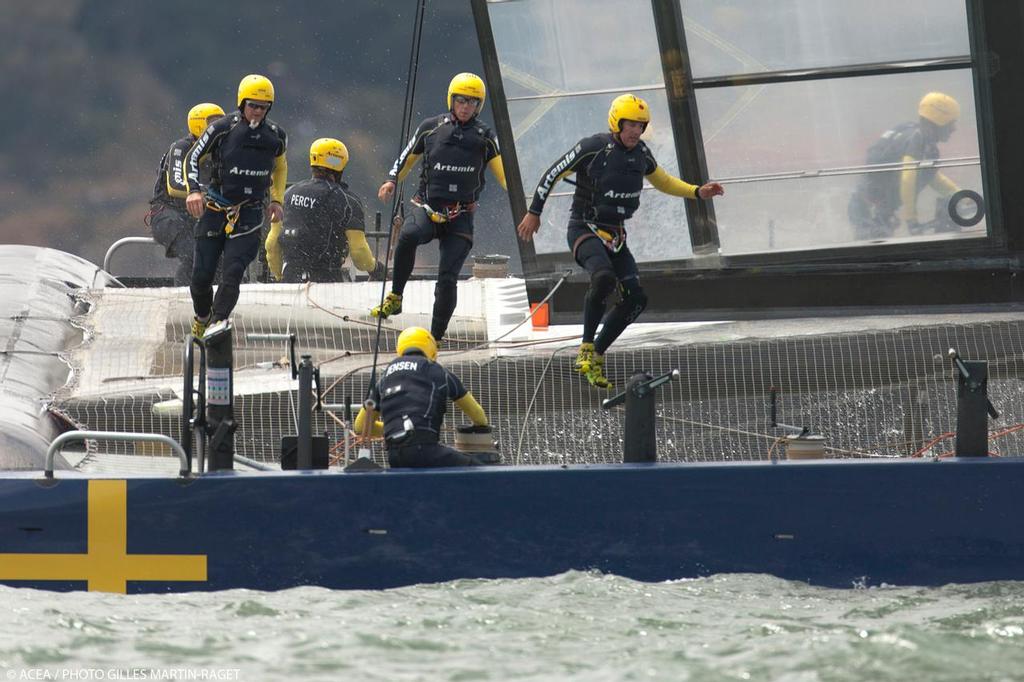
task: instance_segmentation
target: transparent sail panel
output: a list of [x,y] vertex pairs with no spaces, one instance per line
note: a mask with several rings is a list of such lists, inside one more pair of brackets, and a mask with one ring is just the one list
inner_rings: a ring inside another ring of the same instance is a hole
[[[949,196],[949,188],[937,186],[940,173],[958,187],[983,194],[971,72],[962,70],[699,90],[698,98],[710,177],[725,180],[727,195],[715,202],[723,254],[822,247],[849,243],[895,239],[929,239],[986,235],[985,221],[965,231],[950,223],[945,203],[937,208],[938,199]],[[900,158],[868,160],[883,134],[919,122],[918,105],[923,96],[935,90],[950,95],[960,104],[961,116],[949,140],[936,143],[937,156],[930,155],[915,169],[920,187],[916,199],[916,232],[899,220],[901,171]],[[860,219],[867,209],[883,214],[875,227]],[[863,206],[864,200],[885,206],[881,209]]]
[[698,78],[747,73],[967,55],[969,51],[965,4],[962,0],[862,0],[858,2],[810,0],[781,0],[774,2],[759,0],[680,0],[693,75]]
[[[693,77],[699,128],[692,143],[702,144],[709,178],[726,184],[726,196],[714,200],[720,254],[728,256],[837,247],[990,238],[986,219],[964,227],[951,219],[950,199],[958,189],[973,190],[984,200],[972,71],[969,66],[948,66],[936,71],[915,71],[901,62],[969,56],[966,5],[960,0],[825,2],[818,0],[679,0]],[[605,112],[613,96],[632,90],[650,102],[653,121],[645,137],[663,168],[686,181],[698,180],[698,169],[679,168],[674,135],[690,135],[683,123],[670,118],[651,6],[646,1],[580,0],[494,0],[488,4],[527,202],[543,172],[578,139],[606,129]],[[692,257],[684,202],[648,188],[630,225],[630,247],[641,263]],[[880,160],[872,151],[886,132],[919,123],[919,102],[931,91],[948,95],[960,106],[954,133],[944,138],[934,137],[918,152]],[[564,230],[569,197],[555,196],[549,203],[536,245],[538,254],[566,253]],[[822,69],[813,78],[758,85],[713,87],[700,78],[795,69]],[[852,64],[883,64],[894,73],[839,79],[827,70]],[[962,218],[978,206],[967,200],[951,211]],[[630,17],[629,40],[622,40],[622,15]],[[555,194],[571,194],[574,188],[562,182]],[[912,166],[900,165],[905,156],[915,160]]]
[[[489,4],[489,11],[508,102],[508,106],[527,202],[544,171],[583,137],[608,130],[607,113],[612,98],[629,91],[649,101],[653,120],[644,138],[662,167],[675,176],[679,173],[651,7],[645,2],[629,3],[630,40],[622,41],[623,2],[610,0],[527,0]],[[631,222],[630,247],[638,261],[686,258],[691,254],[683,200],[647,190],[642,197],[641,208]],[[561,182],[546,206],[535,247],[540,254],[569,252],[565,234],[571,200],[572,185]]]
[[[488,4],[489,14],[507,95],[510,99],[524,94],[548,94],[595,89],[621,88],[624,92],[639,85],[664,84],[650,2],[634,0],[517,0]],[[628,40],[624,39],[623,26],[628,20]]]

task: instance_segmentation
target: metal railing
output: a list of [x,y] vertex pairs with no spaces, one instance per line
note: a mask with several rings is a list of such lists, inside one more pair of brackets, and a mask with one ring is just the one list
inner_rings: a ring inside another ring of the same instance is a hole
[[180,464],[179,476],[184,478],[190,475],[189,461],[185,451],[179,443],[168,436],[162,434],[148,433],[89,431],[71,431],[59,435],[50,445],[46,454],[45,467],[45,476],[48,480],[54,478],[53,464],[56,456],[67,442],[82,441],[89,439],[134,442],[140,441],[161,443],[169,447],[178,456]]
[[[206,350],[204,344],[189,334],[185,341],[183,368],[182,415],[181,434],[181,442],[186,453],[189,469],[191,469],[192,453],[192,439],[194,434],[199,452],[198,463],[198,473],[204,473],[205,466],[206,443],[204,437],[205,433],[206,387]],[[198,389],[194,388],[194,352],[196,346],[200,350]]]
[[128,244],[158,244],[152,237],[125,237],[114,242],[108,249],[104,257],[103,264],[103,270],[108,273],[113,274],[110,270],[110,263],[115,252],[119,248]]

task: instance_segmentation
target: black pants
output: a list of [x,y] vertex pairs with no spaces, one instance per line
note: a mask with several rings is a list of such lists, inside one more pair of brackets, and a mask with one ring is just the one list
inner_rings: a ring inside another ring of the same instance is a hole
[[850,222],[854,229],[854,238],[858,240],[881,239],[892,237],[899,222],[896,216],[896,207],[884,206],[870,197],[865,190],[857,189],[852,196],[848,208],[848,215]]
[[174,286],[186,286],[190,284],[192,275],[195,245],[193,233],[195,221],[191,216],[174,208],[160,204],[154,207],[150,223],[152,234],[155,241],[165,247],[165,257],[170,258],[177,258],[179,262],[174,279]]
[[457,304],[457,279],[472,246],[473,232],[473,214],[465,211],[448,223],[433,223],[423,208],[415,207],[403,226],[394,253],[394,268],[392,290],[397,294],[401,295],[414,267],[417,247],[435,239],[439,240],[440,256],[431,327],[431,334],[439,341],[444,335]]
[[416,468],[474,466],[482,465],[477,459],[452,448],[436,443],[422,442],[402,447],[391,446],[388,450],[388,461],[391,468]]
[[[196,317],[204,318],[212,312],[216,320],[228,319],[238,300],[240,287],[246,268],[258,255],[261,233],[258,227],[262,221],[262,207],[244,207],[234,229],[234,233],[243,235],[229,239],[223,232],[226,217],[224,213],[206,209],[195,227],[195,257],[190,289]],[[215,297],[212,286],[218,265],[223,256],[222,278]]]
[[[646,308],[647,298],[639,282],[638,269],[634,258],[625,244],[617,253],[610,251],[599,238],[582,221],[570,220],[568,227],[568,243],[577,263],[591,275],[591,282],[584,302],[583,333],[582,342],[593,343],[596,352],[603,353],[640,314]],[[606,301],[618,286],[621,300],[606,314]],[[595,336],[599,324],[601,328],[600,334]]]

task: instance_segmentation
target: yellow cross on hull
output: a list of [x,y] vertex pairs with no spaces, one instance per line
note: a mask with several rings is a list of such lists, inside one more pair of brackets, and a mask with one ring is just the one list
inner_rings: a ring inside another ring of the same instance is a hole
[[88,590],[118,593],[126,593],[127,581],[207,581],[207,555],[181,555],[127,554],[127,485],[125,480],[89,480],[88,484],[87,549],[85,554],[56,553],[50,554],[13,553],[0,555],[0,580],[51,581],[87,581]]

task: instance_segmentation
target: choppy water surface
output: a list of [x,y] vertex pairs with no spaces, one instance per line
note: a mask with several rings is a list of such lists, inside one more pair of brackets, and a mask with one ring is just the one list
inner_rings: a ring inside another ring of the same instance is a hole
[[655,584],[590,573],[573,572],[545,579],[461,581],[383,591],[338,591],[302,587],[275,593],[240,591],[151,596],[82,593],[62,594],[0,587],[0,679],[452,680],[1024,680],[1024,581],[923,588],[824,589],[762,575],[731,575]]

